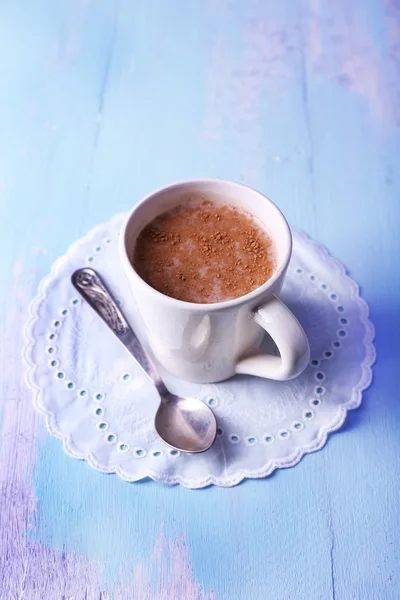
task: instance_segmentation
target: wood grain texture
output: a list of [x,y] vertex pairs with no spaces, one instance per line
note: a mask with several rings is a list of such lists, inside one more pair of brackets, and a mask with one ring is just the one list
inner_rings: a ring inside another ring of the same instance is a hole
[[[127,0],[1,0],[0,9],[0,197],[2,231],[1,282],[0,592],[0,600],[181,600],[398,600],[400,596],[399,434],[400,410],[397,378],[400,331],[399,299],[400,273],[396,262],[400,249],[400,6],[398,0],[245,0],[157,0],[134,2]],[[375,379],[360,409],[350,414],[343,430],[332,436],[325,448],[289,470],[278,472],[266,480],[248,481],[234,488],[194,491],[147,482],[131,485],[96,472],[63,454],[61,444],[47,433],[24,384],[21,364],[22,332],[30,299],[55,258],[92,226],[131,206],[146,193],[173,180],[199,176],[231,177],[259,188],[280,205],[291,223],[325,244],[361,285],[377,330]]]

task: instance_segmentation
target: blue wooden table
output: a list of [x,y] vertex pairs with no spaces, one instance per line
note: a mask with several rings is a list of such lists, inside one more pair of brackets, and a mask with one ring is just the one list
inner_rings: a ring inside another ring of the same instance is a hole
[[[398,600],[400,596],[400,411],[398,373],[400,338],[399,294],[400,290],[400,7],[398,0],[116,0],[0,0],[0,126],[1,280],[0,600],[327,600]],[[279,471],[266,480],[247,481],[232,489],[210,488],[198,491],[160,485],[148,480],[134,485],[94,471],[85,463],[67,457],[59,441],[49,436],[25,385],[21,363],[22,331],[30,301],[54,259],[96,223],[106,222],[115,212],[126,210],[151,190],[175,180],[192,177],[225,177],[245,182],[263,191],[279,204],[291,222],[325,244],[360,284],[376,328],[377,361],[373,386],[365,393],[362,407],[350,414],[343,429],[331,437],[323,451],[307,456],[295,468]]]

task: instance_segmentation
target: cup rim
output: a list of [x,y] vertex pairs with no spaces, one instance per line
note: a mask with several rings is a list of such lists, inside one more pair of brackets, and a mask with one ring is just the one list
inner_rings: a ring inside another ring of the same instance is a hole
[[[277,205],[266,196],[254,188],[250,186],[231,180],[215,178],[205,178],[203,179],[192,179],[180,180],[159,188],[148,194],[133,207],[125,219],[120,232],[119,241],[119,249],[124,265],[134,277],[138,285],[156,295],[173,307],[187,310],[198,311],[213,311],[233,308],[254,300],[260,295],[267,291],[281,276],[287,267],[290,260],[292,249],[292,237],[289,225],[284,215]],[[136,212],[141,206],[150,201],[156,195],[176,187],[182,187],[189,184],[191,185],[202,184],[232,184],[258,195],[262,201],[269,203],[271,207],[282,221],[287,232],[288,242],[283,259],[278,267],[270,278],[260,286],[248,293],[242,296],[221,302],[207,303],[194,303],[181,300],[168,296],[157,290],[144,281],[135,270],[129,258],[127,249],[126,238],[126,232],[128,225]]]

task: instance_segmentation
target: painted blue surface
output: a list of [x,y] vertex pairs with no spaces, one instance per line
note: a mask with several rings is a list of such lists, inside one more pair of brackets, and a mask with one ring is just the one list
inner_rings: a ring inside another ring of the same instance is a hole
[[[21,556],[28,552],[23,541],[43,550],[41,579],[52,569],[48,552],[63,552],[72,564],[62,572],[58,592],[26,592],[25,598],[99,598],[105,589],[107,598],[166,598],[167,582],[177,579],[169,598],[198,598],[266,600],[397,600],[400,596],[399,426],[400,416],[397,378],[400,332],[398,255],[400,251],[399,159],[400,155],[400,6],[396,0],[340,1],[184,0],[140,2],[119,1],[35,0],[28,5],[18,0],[0,2],[0,199],[3,243],[0,264],[3,307],[2,346],[11,345],[13,350],[2,352],[3,422],[1,449],[8,470],[1,475],[6,495],[22,506]],[[364,395],[363,404],[320,452],[306,457],[296,468],[278,472],[266,480],[248,481],[235,488],[194,491],[147,482],[131,484],[95,472],[85,463],[74,461],[63,453],[60,442],[48,436],[40,418],[32,416],[28,429],[4,429],[17,409],[7,404],[14,396],[32,402],[19,377],[20,341],[13,340],[26,318],[26,305],[54,259],[92,226],[131,206],[149,191],[175,180],[200,176],[233,178],[257,187],[280,205],[290,222],[325,244],[360,284],[376,328],[377,361],[373,386]],[[14,477],[18,446],[32,437],[25,476],[31,477],[36,505],[17,493],[24,480]],[[23,572],[15,568],[9,589],[0,598],[18,597]],[[186,563],[178,575],[173,569],[184,553]],[[147,572],[148,583],[141,583],[137,565]],[[7,444],[16,450],[8,461]]]

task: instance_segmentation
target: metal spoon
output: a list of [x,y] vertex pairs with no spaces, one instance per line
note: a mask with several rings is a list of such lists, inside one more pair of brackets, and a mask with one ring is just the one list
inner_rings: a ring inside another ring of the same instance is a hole
[[71,278],[73,284],[78,291],[107,325],[152,380],[160,396],[161,401],[155,417],[155,427],[160,437],[170,446],[183,452],[198,453],[208,450],[215,440],[217,428],[215,416],[210,408],[198,399],[180,397],[168,391],[148,353],[145,351],[136,335],[129,325],[123,314],[97,272],[89,268],[83,268],[74,272]]

